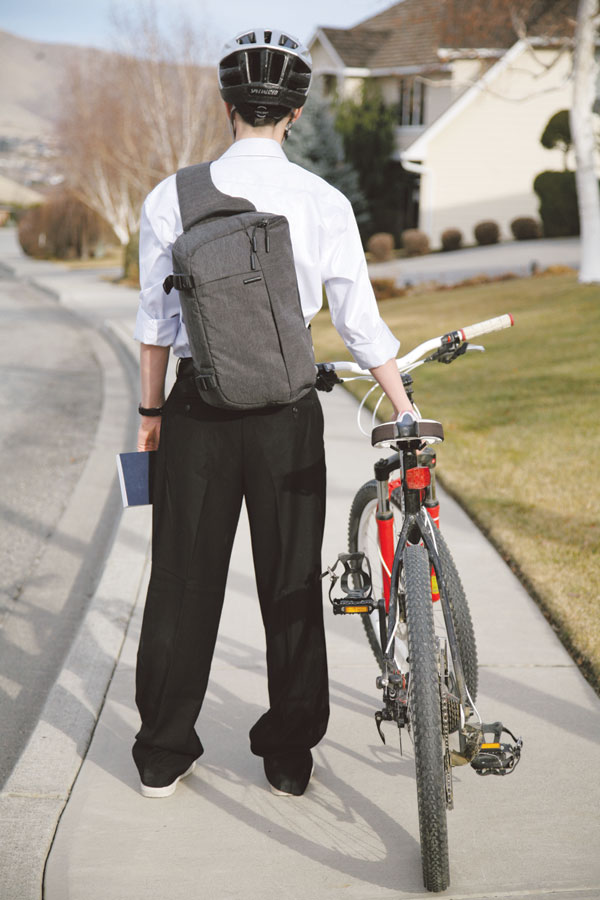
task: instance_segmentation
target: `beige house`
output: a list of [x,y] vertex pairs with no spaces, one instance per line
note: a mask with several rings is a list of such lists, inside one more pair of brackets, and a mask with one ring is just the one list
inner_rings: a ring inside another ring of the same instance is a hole
[[541,146],[540,137],[549,118],[558,110],[570,107],[572,90],[570,79],[572,36],[577,0],[534,0],[520,6],[511,0],[490,0],[476,5],[461,0],[405,0],[350,29],[319,28],[310,43],[316,73],[322,80],[324,92],[356,97],[365,79],[377,79],[386,102],[397,108],[397,157],[399,174],[405,185],[397,229],[417,226],[425,230],[436,247],[445,228],[460,228],[467,242],[473,241],[473,226],[484,219],[496,220],[504,238],[511,238],[510,221],[519,215],[537,216],[538,200],[531,185],[536,174],[546,169],[563,169],[563,154],[558,150],[548,151]]

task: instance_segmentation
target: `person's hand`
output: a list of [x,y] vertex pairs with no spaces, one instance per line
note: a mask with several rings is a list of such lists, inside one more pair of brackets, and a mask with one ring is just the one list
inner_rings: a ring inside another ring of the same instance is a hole
[[409,425],[420,420],[420,416],[414,408],[401,410],[397,415],[396,420],[398,424],[405,425]]
[[161,416],[142,416],[138,432],[137,446],[137,450],[141,452],[153,450],[157,450],[159,445],[161,425]]

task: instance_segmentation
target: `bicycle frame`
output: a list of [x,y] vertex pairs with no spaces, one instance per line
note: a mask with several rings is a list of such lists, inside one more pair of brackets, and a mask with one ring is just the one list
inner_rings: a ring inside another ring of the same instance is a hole
[[[419,465],[415,447],[398,450],[393,456],[375,463],[374,470],[377,483],[378,506],[376,515],[387,626],[383,645],[386,649],[385,658],[390,667],[394,667],[394,634],[399,622],[404,621],[404,612],[400,601],[398,589],[402,563],[402,552],[407,543],[418,543],[422,540],[428,551],[433,566],[432,579],[435,578],[437,591],[432,587],[432,602],[440,601],[447,632],[460,701],[466,712],[472,712],[472,705],[469,698],[444,576],[435,541],[434,528],[439,526],[439,504],[435,501],[432,508],[434,516],[426,506],[427,501],[425,491],[431,483],[430,469]],[[395,540],[393,512],[390,499],[391,491],[402,487],[404,499],[404,520],[397,541]],[[414,475],[406,477],[406,472],[428,473],[429,478],[420,473],[417,480],[429,483],[409,488],[409,480],[416,481]],[[399,467],[403,475],[390,483],[389,475]]]
[[404,612],[401,606],[398,588],[401,570],[403,548],[408,543],[416,544],[423,541],[432,563],[440,599],[461,705],[465,708],[466,718],[473,711],[468,696],[459,647],[450,606],[444,575],[438,553],[433,529],[435,527],[424,505],[423,486],[410,487],[409,483],[410,473],[418,470],[429,475],[429,468],[419,466],[415,448],[411,448],[400,450],[399,454],[404,475],[402,482],[404,498],[404,520],[396,545],[390,581],[390,599],[388,612],[387,649],[385,655],[388,662],[393,665],[393,638],[398,622],[404,620]]

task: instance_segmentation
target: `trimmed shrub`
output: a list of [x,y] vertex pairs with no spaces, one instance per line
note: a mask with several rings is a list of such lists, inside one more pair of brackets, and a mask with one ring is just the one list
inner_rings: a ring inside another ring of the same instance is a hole
[[543,225],[543,229],[545,237],[557,237],[578,235],[580,231],[579,215],[575,177],[575,173],[570,171],[545,171],[536,176],[533,183],[534,190],[540,199],[540,215]]
[[490,220],[486,220],[478,223],[474,228],[474,235],[475,239],[479,245],[491,245],[499,242],[500,230],[498,224],[494,221]]
[[553,115],[549,120],[540,139],[542,146],[548,149],[553,149],[557,147],[566,154],[573,144],[570,123],[569,110],[561,110]]
[[425,232],[418,229],[408,229],[402,232],[402,244],[408,256],[426,255],[429,251],[429,239]]
[[377,301],[401,297],[406,294],[406,289],[397,287],[394,278],[378,279],[371,279],[371,282]]
[[522,217],[518,217],[511,221],[510,226],[512,234],[516,240],[531,240],[541,238],[541,227],[537,220],[532,217],[526,216]]
[[441,236],[441,243],[443,251],[453,251],[458,249],[462,246],[463,236],[461,230],[454,228],[449,228],[444,231]]
[[392,256],[394,248],[394,238],[392,234],[384,232],[379,232],[372,235],[369,239],[367,245],[368,252],[373,256],[374,260],[379,262],[389,260]]

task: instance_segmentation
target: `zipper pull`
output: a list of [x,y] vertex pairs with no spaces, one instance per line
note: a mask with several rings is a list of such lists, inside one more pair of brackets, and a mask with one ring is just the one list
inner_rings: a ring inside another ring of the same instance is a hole
[[256,228],[256,224],[251,235],[247,233],[250,243],[251,247],[251,251],[250,262],[251,270],[256,270],[257,266],[257,257],[256,255],[257,251]]
[[258,227],[264,228],[265,236],[265,250],[267,253],[270,252],[270,239],[268,231],[269,225],[269,221],[265,219],[258,223]]

